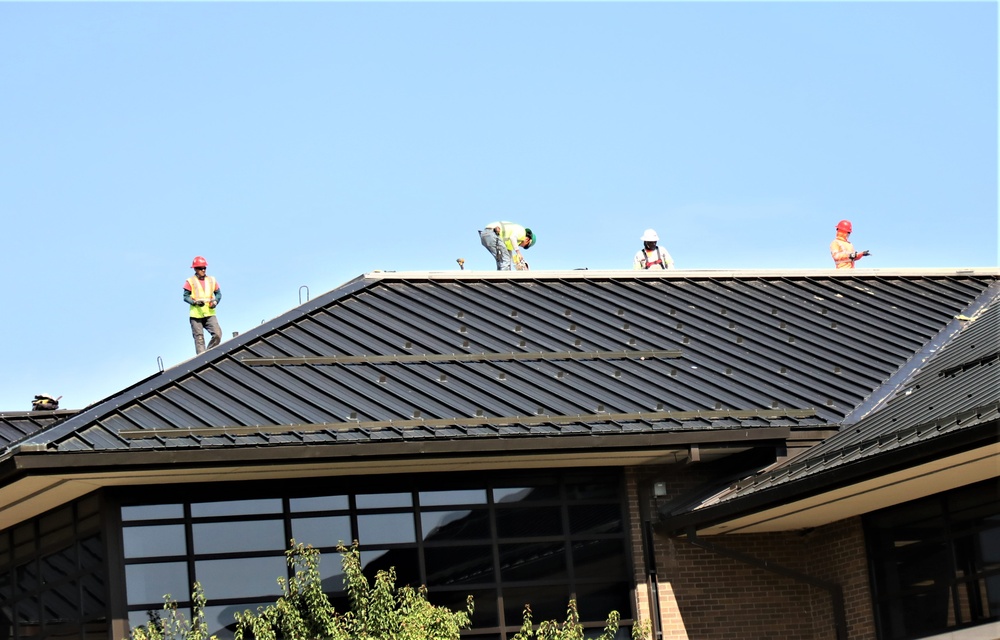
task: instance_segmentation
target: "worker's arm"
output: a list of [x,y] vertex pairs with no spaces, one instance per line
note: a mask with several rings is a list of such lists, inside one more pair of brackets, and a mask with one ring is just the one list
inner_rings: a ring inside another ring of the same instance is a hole
[[209,306],[212,308],[216,307],[220,303],[222,298],[221,289],[217,287],[214,292],[214,300],[210,302]]
[[191,296],[192,292],[189,289],[185,288],[183,290],[183,298],[185,302],[192,306],[196,306],[197,302]]
[[870,255],[870,252],[867,250],[860,252],[852,252],[848,257],[854,262],[855,262],[866,256]]

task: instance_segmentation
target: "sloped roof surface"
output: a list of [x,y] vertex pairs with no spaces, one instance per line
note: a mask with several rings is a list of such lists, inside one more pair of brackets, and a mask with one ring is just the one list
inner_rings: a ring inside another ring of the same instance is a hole
[[974,316],[956,320],[961,326],[955,337],[921,367],[914,374],[881,409],[809,450],[801,456],[778,468],[749,478],[725,496],[724,500],[731,500],[784,484],[811,477],[876,456],[998,420],[1000,416],[1000,296]]
[[0,447],[5,447],[37,432],[59,420],[75,414],[76,410],[57,410],[52,411],[0,412]]
[[857,271],[852,273],[609,272],[369,274],[313,300],[202,355],[132,387],[25,441],[25,445],[63,452],[286,445],[437,438],[479,438],[646,433],[659,430],[716,430],[837,423],[998,278],[993,272],[886,273]]

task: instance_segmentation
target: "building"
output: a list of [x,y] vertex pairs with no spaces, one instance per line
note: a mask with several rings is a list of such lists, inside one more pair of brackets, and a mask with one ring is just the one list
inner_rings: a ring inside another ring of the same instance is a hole
[[609,609],[652,622],[657,637],[705,640],[946,637],[955,640],[1000,637],[1000,269],[956,270],[553,272],[368,273],[220,346],[79,411],[2,413],[0,429],[0,638],[122,639],[170,594],[184,604],[195,579],[205,587],[211,630],[226,638],[233,612],[275,600],[290,538],[324,549],[323,577],[335,602],[344,603],[336,543],[359,539],[366,573],[393,565],[401,582],[427,584],[432,601],[459,609],[468,593],[477,599],[472,638],[505,638],[520,627],[522,606],[529,601],[537,619],[562,617],[571,596],[589,625],[599,630]]

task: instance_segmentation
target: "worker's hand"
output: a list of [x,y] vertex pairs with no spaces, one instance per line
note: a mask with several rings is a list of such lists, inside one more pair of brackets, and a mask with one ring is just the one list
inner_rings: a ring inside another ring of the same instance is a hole
[[215,308],[217,305],[215,301],[213,300],[208,303],[208,306],[211,308]]
[[849,259],[853,261],[857,259],[859,257],[858,256],[857,252],[851,252],[848,257],[849,257]]
[[870,251],[866,250],[860,254],[860,257],[868,256],[870,255]]
[[196,302],[196,306],[200,306],[198,307],[204,306],[205,302],[200,300]]

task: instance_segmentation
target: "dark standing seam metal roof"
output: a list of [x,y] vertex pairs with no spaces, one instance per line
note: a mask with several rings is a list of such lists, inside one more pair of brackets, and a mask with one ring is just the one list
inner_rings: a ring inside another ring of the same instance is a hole
[[45,428],[60,420],[77,413],[75,410],[57,410],[52,411],[0,412],[0,445],[4,448]]
[[957,327],[950,340],[914,370],[913,375],[876,411],[855,424],[846,425],[840,432],[786,463],[748,478],[730,488],[686,509],[662,514],[664,520],[673,524],[683,521],[686,526],[701,518],[718,518],[722,510],[732,514],[753,495],[757,503],[769,490],[782,489],[786,494],[808,479],[813,485],[825,475],[864,463],[872,463],[876,458],[908,448],[939,441],[948,436],[964,432],[972,438],[971,430],[985,427],[984,438],[995,443],[1000,437],[996,426],[1000,418],[1000,287],[994,285],[986,292],[984,304],[973,316],[959,316],[952,321]]
[[[998,273],[836,273],[807,273],[615,272],[368,274],[313,300],[202,355],[137,384],[22,442],[22,450],[95,451],[251,447],[436,438],[475,440],[480,438],[617,434],[836,424],[989,286]],[[269,358],[321,358],[329,361],[267,362]]]

